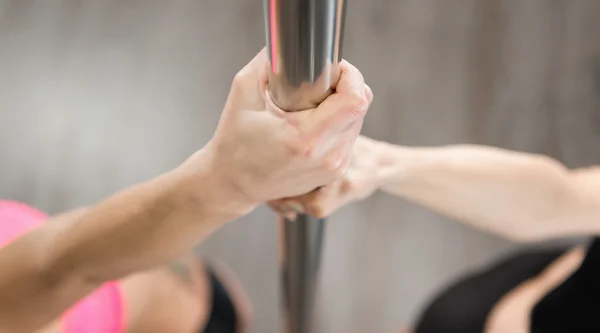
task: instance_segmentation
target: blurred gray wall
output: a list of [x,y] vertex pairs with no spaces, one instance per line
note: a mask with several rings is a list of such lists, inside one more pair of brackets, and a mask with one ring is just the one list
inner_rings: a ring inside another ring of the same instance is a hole
[[[98,201],[116,191],[172,168],[211,137],[233,76],[264,44],[261,0],[39,0],[0,0],[0,197],[21,200],[53,213]],[[350,0],[344,56],[360,68],[377,96],[363,131],[374,138],[410,145],[436,145],[468,142],[489,144],[555,156],[572,167],[600,162],[599,86],[600,82],[600,0]],[[387,332],[409,323],[432,292],[453,277],[514,247],[510,244],[442,218],[433,213],[385,195],[376,195],[372,200],[344,209],[331,219],[327,239],[319,320],[323,333]],[[229,225],[199,248],[203,254],[226,261],[240,276],[255,305],[255,332],[278,332],[278,288],[274,215],[262,208],[245,218]]]

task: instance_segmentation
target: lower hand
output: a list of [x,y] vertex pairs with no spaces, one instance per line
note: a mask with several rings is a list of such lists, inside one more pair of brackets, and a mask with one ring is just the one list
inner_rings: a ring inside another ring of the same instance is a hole
[[290,219],[294,219],[297,213],[306,213],[319,218],[323,218],[330,215],[338,209],[350,203],[365,199],[371,195],[378,189],[381,173],[379,160],[380,143],[366,137],[360,136],[354,145],[351,163],[348,172],[333,183],[301,196],[276,200],[269,202],[271,208]]

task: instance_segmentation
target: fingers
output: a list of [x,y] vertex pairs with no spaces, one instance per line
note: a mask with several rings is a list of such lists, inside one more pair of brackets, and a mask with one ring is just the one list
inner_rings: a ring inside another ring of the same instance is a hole
[[[337,98],[331,98],[325,101],[319,108],[314,111],[316,115],[321,111],[322,116],[317,115],[314,116],[322,118],[317,120],[315,125],[319,127],[316,131],[309,131],[305,134],[307,145],[310,149],[307,153],[317,158],[323,157],[326,153],[330,155],[330,160],[339,156],[332,152],[338,151],[348,145],[353,145],[360,132],[364,118],[364,113],[360,114],[351,110],[355,110],[361,102],[357,103],[353,102],[351,98],[347,99],[342,95],[333,95]],[[364,100],[368,103],[367,94],[367,88],[365,88]]]
[[270,205],[280,214],[290,217],[298,213],[307,213],[317,217],[324,217],[345,203],[347,199],[342,190],[347,182],[344,176],[350,165],[354,143],[359,135],[366,112],[373,100],[373,94],[370,87],[364,83],[363,75],[353,66],[346,62],[341,65],[342,71],[335,93],[326,99],[317,109],[293,113],[287,118],[294,118],[299,130],[307,141],[312,141],[305,146],[310,150],[310,154],[318,159],[322,157],[325,164],[323,168],[332,172],[334,182],[303,196],[280,200]]
[[[343,133],[341,133],[336,143],[337,145],[336,149],[332,150],[325,162],[326,168],[337,172],[336,179],[344,176],[348,170],[353,153],[354,145],[362,127],[363,120],[361,119],[353,124]],[[326,152],[320,152],[316,151],[315,155]]]
[[293,139],[298,142],[290,143],[295,153],[304,156],[310,156],[316,161],[322,161],[324,169],[329,171],[337,177],[342,176],[347,169],[352,151],[352,146],[360,132],[366,111],[373,99],[373,94],[370,88],[364,82],[362,74],[354,67],[345,61],[341,66],[342,70],[336,91],[315,109],[288,113],[278,109],[265,86],[261,90],[267,109],[280,118],[285,119],[286,131],[292,131],[298,134]]
[[299,203],[304,211],[309,214],[318,218],[324,218],[329,216],[337,207],[334,207],[336,202],[340,199],[339,194],[339,188],[342,181],[339,181],[322,188],[317,191],[312,192],[301,198]]
[[304,211],[312,216],[319,218],[323,218],[328,217],[333,210],[331,206],[331,201],[336,195],[338,186],[337,182],[320,189],[301,198],[299,203]]
[[289,220],[295,220],[297,216],[297,212],[293,209],[287,206],[283,200],[279,200],[268,203],[268,206],[274,210],[279,215],[284,217]]
[[334,183],[318,189],[302,196],[278,200],[269,204],[275,211],[289,219],[293,219],[298,214],[307,214],[319,218],[324,218],[331,214],[336,208],[336,202],[341,199],[339,191],[344,181],[338,181]]
[[328,97],[313,113],[312,121],[314,122],[316,134],[322,134],[333,131],[341,131],[359,119],[364,118],[372,100],[373,95],[369,87],[365,85],[364,79],[360,71],[349,63],[344,61],[340,64],[341,74],[335,93]]
[[339,65],[340,69],[340,77],[338,82],[335,88],[336,93],[346,95],[350,95],[354,94],[358,95],[362,95],[366,92],[364,90],[365,82],[362,73],[354,66],[345,60],[342,60]]
[[[325,99],[316,109],[294,112],[286,112],[280,109],[273,100],[268,90],[266,79],[261,81],[261,94],[268,109],[276,116],[282,118],[305,134],[305,139],[310,140],[315,145],[320,145],[331,137],[337,137],[356,121],[364,118],[369,107],[373,100],[373,94],[370,87],[364,83],[364,79],[360,71],[344,60],[340,65],[340,78],[334,93]],[[268,69],[268,65],[262,70],[266,73]]]

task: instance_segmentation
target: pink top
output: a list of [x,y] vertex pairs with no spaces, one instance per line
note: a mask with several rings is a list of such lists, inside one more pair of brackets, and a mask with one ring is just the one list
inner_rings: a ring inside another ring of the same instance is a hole
[[[61,320],[64,333],[125,333],[125,321],[123,299],[118,282],[108,282],[85,298],[80,301],[62,315]],[[47,216],[43,213],[33,208],[18,202],[0,200],[0,248],[45,223]]]

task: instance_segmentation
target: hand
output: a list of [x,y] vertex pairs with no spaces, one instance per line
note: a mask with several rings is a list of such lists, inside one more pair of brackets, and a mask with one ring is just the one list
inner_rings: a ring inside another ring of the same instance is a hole
[[360,136],[355,143],[350,167],[348,171],[344,176],[327,186],[318,189],[310,193],[298,197],[282,199],[270,202],[269,204],[274,210],[290,219],[295,219],[296,213],[307,213],[318,218],[322,218],[328,216],[341,207],[349,203],[365,199],[374,193],[378,188],[380,184],[381,174],[379,158],[382,147],[380,143],[366,137]]
[[297,112],[286,112],[278,108],[271,99],[268,90],[268,60],[264,48],[251,62],[236,75],[216,132],[210,143],[203,150],[202,155],[210,156],[211,172],[238,195],[249,203],[256,204],[279,198],[297,196],[332,182],[343,174],[348,167],[353,145],[361,130],[363,119],[372,100],[372,95],[361,74],[357,69],[345,61],[341,63],[341,75],[334,93],[316,108]]

